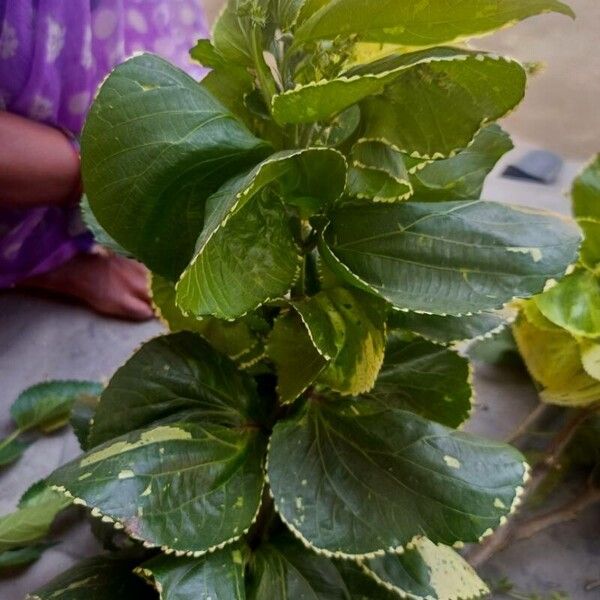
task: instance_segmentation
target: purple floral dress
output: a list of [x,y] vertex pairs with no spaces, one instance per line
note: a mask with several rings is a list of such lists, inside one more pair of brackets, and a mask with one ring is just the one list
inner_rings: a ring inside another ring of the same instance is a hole
[[[200,78],[204,70],[191,64],[188,51],[198,38],[208,36],[201,0],[0,0],[0,110],[7,110],[61,128],[76,137],[80,133],[85,117],[98,86],[111,69],[133,53],[147,51],[156,53],[185,69],[193,76]],[[23,279],[50,271],[71,259],[78,252],[89,250],[93,242],[91,235],[83,227],[76,208],[42,206],[28,209],[0,208],[0,288],[11,287]]]

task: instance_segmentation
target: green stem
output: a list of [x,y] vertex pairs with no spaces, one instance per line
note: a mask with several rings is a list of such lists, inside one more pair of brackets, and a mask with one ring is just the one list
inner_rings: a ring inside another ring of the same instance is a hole
[[0,451],[1,451],[17,438],[19,435],[25,431],[25,429],[22,429],[18,428],[0,442]]
[[257,75],[260,90],[262,94],[269,111],[271,113],[271,99],[277,92],[276,85],[271,72],[264,58],[262,47],[262,31],[259,25],[254,24],[252,29],[251,40],[252,53]]

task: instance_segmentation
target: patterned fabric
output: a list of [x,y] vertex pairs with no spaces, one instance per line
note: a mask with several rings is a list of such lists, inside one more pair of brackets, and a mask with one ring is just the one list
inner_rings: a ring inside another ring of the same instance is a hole
[[[200,0],[0,0],[0,110],[7,110],[64,129],[76,136],[80,133],[85,117],[98,86],[114,66],[136,52],[149,51],[160,55],[188,71],[193,77],[200,78],[205,71],[190,62],[188,51],[198,37],[207,37],[207,29]],[[38,207],[31,209],[0,209],[0,287],[8,287],[25,278],[51,270],[70,259],[77,253],[90,248],[93,240],[77,220],[77,208]]]

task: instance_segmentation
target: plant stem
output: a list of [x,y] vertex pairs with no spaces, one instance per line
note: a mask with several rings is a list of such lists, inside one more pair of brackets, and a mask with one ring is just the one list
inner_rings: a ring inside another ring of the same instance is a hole
[[[579,428],[591,414],[597,410],[597,404],[586,409],[578,410],[570,420],[555,435],[548,447],[544,458],[534,467],[531,478],[521,499],[523,505],[542,484],[551,470],[557,467],[562,454]],[[485,563],[495,554],[503,549],[510,543],[515,540],[520,526],[518,521],[512,519],[482,544],[474,548],[471,552],[467,553],[467,559],[473,567],[478,567]]]
[[506,440],[507,443],[512,444],[529,432],[530,428],[542,418],[546,414],[550,411],[550,407],[547,404],[540,402],[537,406],[521,423]]
[[251,39],[252,53],[260,90],[262,94],[270,114],[271,111],[271,99],[277,93],[276,85],[271,72],[264,58],[261,41],[262,30],[259,26],[255,24],[252,29]]

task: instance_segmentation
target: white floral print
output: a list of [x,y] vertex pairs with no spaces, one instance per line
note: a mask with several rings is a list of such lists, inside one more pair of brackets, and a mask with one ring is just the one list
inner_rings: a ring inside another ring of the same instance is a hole
[[93,65],[92,42],[92,32],[91,28],[86,28],[84,35],[81,54],[81,65],[87,70],[91,69]]
[[5,59],[13,57],[18,49],[19,43],[15,28],[5,21],[3,25],[2,30],[0,33],[0,58]]
[[46,43],[46,59],[48,63],[54,63],[60,54],[64,46],[66,29],[64,25],[62,25],[50,17],[48,19],[48,35]]
[[34,98],[30,107],[29,111],[29,115],[32,119],[41,121],[49,119],[52,115],[53,108],[53,104],[51,100],[39,94],[37,94]]

